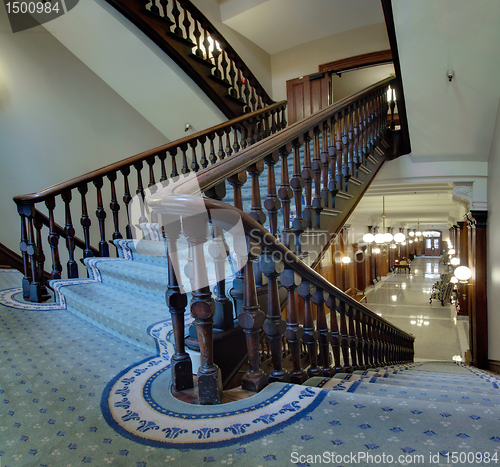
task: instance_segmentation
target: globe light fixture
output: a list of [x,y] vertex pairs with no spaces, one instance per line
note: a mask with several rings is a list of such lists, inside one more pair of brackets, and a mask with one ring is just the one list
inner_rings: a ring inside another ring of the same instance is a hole
[[373,242],[375,237],[374,236],[372,233],[366,233],[363,237],[363,241],[366,243],[371,243]]
[[450,280],[450,282],[455,284],[459,282],[457,277],[456,276],[452,276]]
[[379,249],[381,248],[374,248],[374,253],[379,254],[381,250]]
[[376,234],[374,238],[374,239],[377,244],[383,244],[385,242],[385,238],[384,234]]
[[390,233],[385,233],[384,236],[384,242],[387,243],[391,243],[394,238],[392,234]]
[[460,262],[459,258],[455,257],[453,258],[451,258],[450,262],[453,266],[457,266],[461,263]]
[[457,279],[462,283],[467,282],[470,278],[472,274],[471,270],[468,267],[464,266],[460,266],[455,269],[454,274]]
[[455,249],[452,248],[448,250],[448,252],[450,255],[454,255],[455,253]]
[[394,241],[398,243],[400,243],[404,242],[406,237],[405,236],[403,233],[396,233],[394,236]]
[[351,258],[348,256],[344,256],[343,258],[342,256],[341,262],[344,264],[349,264],[351,262]]

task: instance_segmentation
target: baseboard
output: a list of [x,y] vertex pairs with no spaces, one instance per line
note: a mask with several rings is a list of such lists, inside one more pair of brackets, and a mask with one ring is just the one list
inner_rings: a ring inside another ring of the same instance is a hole
[[488,362],[488,370],[495,373],[500,374],[500,361],[498,360],[493,360],[489,359]]

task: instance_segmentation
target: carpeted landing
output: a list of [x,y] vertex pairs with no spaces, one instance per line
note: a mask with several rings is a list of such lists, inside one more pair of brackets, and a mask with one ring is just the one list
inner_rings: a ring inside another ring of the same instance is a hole
[[[55,304],[24,304],[19,289],[21,275],[15,271],[0,271],[0,352],[2,356],[0,430],[0,458],[2,467],[38,466],[72,467],[82,465],[148,467],[163,465],[187,466],[208,465],[274,466],[295,465],[374,465],[396,463],[403,465],[498,465],[500,453],[500,392],[497,377],[460,364],[440,362],[380,368],[326,380],[322,377],[308,382],[319,386],[299,386],[273,383],[255,397],[212,407],[193,406],[174,399],[170,394],[169,348],[160,346],[158,351],[152,352],[110,334]],[[161,341],[168,328],[168,321],[150,323],[151,340]]]

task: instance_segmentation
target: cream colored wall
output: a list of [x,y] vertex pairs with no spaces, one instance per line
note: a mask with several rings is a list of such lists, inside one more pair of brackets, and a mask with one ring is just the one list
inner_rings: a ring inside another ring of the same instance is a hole
[[500,329],[500,244],[497,240],[500,227],[500,185],[498,182],[500,179],[500,103],[496,115],[496,121],[493,139],[489,157],[488,168],[488,185],[487,183],[488,201],[487,238],[488,238],[487,251],[487,278],[488,322],[488,358],[494,360],[500,361],[500,341],[498,338],[498,333]]
[[333,61],[361,54],[383,50],[390,48],[385,23],[379,23],[337,34],[318,40],[313,41],[284,51],[271,56],[272,86],[273,99],[278,101],[286,98],[286,81],[292,79],[317,72],[319,65]]
[[20,233],[20,223],[15,204],[12,200],[14,196],[39,190],[167,142],[165,137],[88,68],[77,59],[50,34],[42,26],[13,34],[7,21],[5,9],[0,8],[0,128],[0,217],[2,221],[0,229],[0,241],[17,253],[19,249]]

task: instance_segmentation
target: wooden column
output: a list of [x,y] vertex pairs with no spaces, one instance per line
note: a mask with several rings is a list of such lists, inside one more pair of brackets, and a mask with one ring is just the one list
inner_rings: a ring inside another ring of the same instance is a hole
[[[468,258],[469,257],[468,250],[469,246],[468,241],[468,227],[466,221],[462,221],[458,223],[456,252],[458,252],[458,256],[460,260],[460,266],[465,266],[469,267]],[[461,315],[469,315],[470,319],[470,312],[468,304],[468,294],[467,285],[459,282],[458,287],[458,300]]]
[[488,333],[487,310],[487,211],[471,211],[469,214],[469,222],[472,232],[472,255],[474,259],[474,264],[472,270],[473,274],[471,278],[472,286],[471,285],[472,305],[469,314],[470,343],[472,354],[472,365],[485,370],[488,366]]

